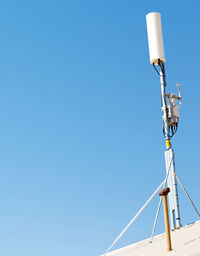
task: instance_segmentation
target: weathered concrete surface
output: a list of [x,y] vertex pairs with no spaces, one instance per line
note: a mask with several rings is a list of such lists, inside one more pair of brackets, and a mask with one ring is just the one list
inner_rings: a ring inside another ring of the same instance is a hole
[[200,256],[200,221],[195,222],[195,223],[182,227],[179,229],[171,232],[172,248],[172,252],[167,252],[166,247],[166,239],[165,234],[157,235],[159,236],[154,237],[153,243],[149,243],[149,239],[127,246],[111,252],[106,255],[109,256],[160,256],[164,255],[175,256]]

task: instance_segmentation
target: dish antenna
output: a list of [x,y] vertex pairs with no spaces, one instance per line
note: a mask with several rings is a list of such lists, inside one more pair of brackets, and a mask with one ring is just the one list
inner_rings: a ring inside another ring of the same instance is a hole
[[[163,123],[163,133],[165,138],[166,144],[165,158],[166,170],[169,170],[169,174],[167,179],[168,187],[170,188],[169,199],[170,212],[171,226],[172,230],[181,227],[180,216],[177,187],[176,178],[175,167],[174,152],[171,143],[171,139],[177,130],[178,126],[179,118],[179,109],[182,100],[180,92],[180,84],[177,84],[178,90],[178,97],[173,93],[168,94],[165,92],[166,86],[165,63],[166,59],[165,60],[164,50],[162,30],[161,17],[160,13],[156,12],[152,12],[146,15],[147,29],[149,48],[150,62],[160,76],[162,107],[163,117],[162,115]],[[176,103],[177,99],[179,102],[178,106]],[[155,67],[158,66],[159,70]],[[166,104],[168,100],[168,105]]]

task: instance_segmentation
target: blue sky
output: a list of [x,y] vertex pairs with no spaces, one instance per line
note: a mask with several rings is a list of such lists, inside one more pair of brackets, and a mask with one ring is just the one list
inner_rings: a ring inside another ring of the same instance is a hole
[[[129,1],[93,1],[37,1],[2,1],[0,11],[0,140],[1,169],[0,176],[0,254],[6,256],[32,256],[57,255],[90,256],[102,254],[165,177],[164,154],[165,144],[162,132],[159,79],[149,62],[145,15],[151,11],[158,11],[162,13],[168,92],[177,92],[176,83],[181,83],[183,102],[180,112],[181,117],[179,130],[172,141],[175,152],[176,171],[195,203],[199,208],[199,124],[200,94],[199,62],[200,57],[199,12],[200,3],[194,0],[192,6],[189,1]],[[127,245],[150,236],[159,198],[157,196],[114,248]],[[199,219],[179,186],[179,196],[182,225]],[[163,216],[161,212],[157,226],[156,233],[164,232]]]

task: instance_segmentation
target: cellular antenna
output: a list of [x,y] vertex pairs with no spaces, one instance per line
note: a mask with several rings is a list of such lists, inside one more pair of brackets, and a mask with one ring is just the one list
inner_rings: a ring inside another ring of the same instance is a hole
[[[158,73],[160,77],[162,107],[161,107],[163,115],[162,117],[163,121],[163,133],[166,143],[165,158],[166,170],[169,170],[169,174],[167,178],[168,187],[170,188],[169,198],[169,202],[171,225],[171,229],[180,228],[181,224],[180,220],[180,216],[178,196],[176,177],[175,167],[174,152],[171,143],[171,139],[176,132],[178,127],[179,119],[179,109],[182,100],[180,92],[180,84],[177,85],[178,89],[178,97],[173,93],[166,94],[166,89],[165,60],[163,39],[162,30],[161,17],[160,13],[156,12],[152,12],[146,15],[147,29],[149,49],[150,62]],[[177,105],[177,101],[180,103]]]
[[[157,194],[159,190],[163,187],[159,194],[161,197],[158,206],[151,236],[149,243],[152,243],[161,204],[161,200],[163,200],[165,221],[167,244],[168,251],[172,250],[168,214],[167,195],[169,192],[169,201],[171,229],[173,230],[181,227],[177,187],[177,180],[190,201],[194,209],[200,218],[200,213],[178,177],[175,171],[175,167],[174,152],[171,143],[171,139],[178,129],[179,117],[179,110],[182,100],[180,89],[180,84],[177,84],[178,92],[178,97],[173,93],[166,93],[165,57],[164,52],[161,18],[160,12],[152,12],[146,15],[149,49],[150,61],[160,78],[162,106],[161,107],[163,114],[162,118],[163,122],[163,133],[166,145],[165,156],[166,174],[165,178],[158,188],[153,193],[141,208],[116,238],[103,255],[106,256],[135,221]],[[124,255],[121,250],[111,255]],[[132,248],[128,251],[124,251],[131,255]],[[144,255],[144,247],[142,247],[142,252]],[[138,243],[133,249],[137,249]],[[168,187],[166,187],[166,183],[168,183]]]

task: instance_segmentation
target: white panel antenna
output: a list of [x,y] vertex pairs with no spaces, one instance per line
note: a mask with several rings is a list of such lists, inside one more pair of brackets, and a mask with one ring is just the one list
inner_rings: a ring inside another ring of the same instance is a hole
[[163,43],[162,26],[161,21],[161,17],[160,13],[156,12],[152,12],[148,14],[147,13],[146,19],[147,23],[147,27],[148,39],[149,47],[150,63],[153,64],[158,65],[160,61],[161,62],[165,62],[164,48]]

